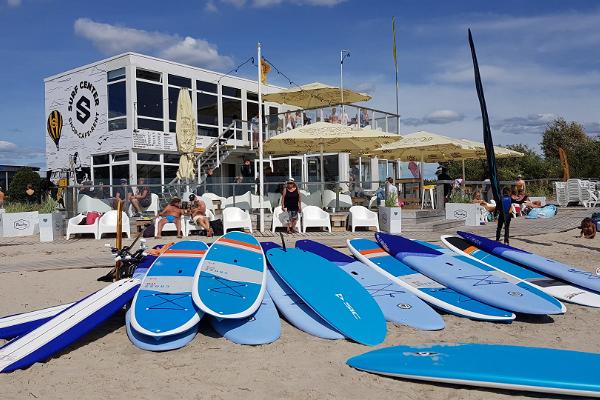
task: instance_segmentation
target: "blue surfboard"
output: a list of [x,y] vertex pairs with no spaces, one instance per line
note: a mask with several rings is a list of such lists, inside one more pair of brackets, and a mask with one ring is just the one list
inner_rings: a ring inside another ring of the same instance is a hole
[[349,248],[356,258],[411,292],[423,300],[437,308],[455,315],[465,317],[476,320],[502,322],[511,322],[516,316],[512,313],[480,302],[440,284],[408,266],[386,252],[377,242],[366,239],[352,239],[347,242]]
[[334,264],[314,254],[296,248],[280,249],[274,249],[267,250],[266,254],[270,264],[277,273],[295,293],[322,318],[343,335],[359,343],[370,345],[380,344],[384,339],[386,334],[386,323],[383,315],[378,305],[364,288]]
[[[277,274],[270,265],[267,274],[267,290],[280,313],[290,324],[303,331],[314,336],[330,340],[343,339],[344,337],[332,327],[308,306]],[[273,248],[280,248],[280,246],[272,242],[260,242],[265,252]]]
[[556,309],[554,314],[559,314],[564,313],[566,309],[563,304],[552,296],[525,281],[514,276],[506,273],[487,264],[456,253],[451,250],[435,244],[424,241],[416,240],[415,242],[434,249],[444,254],[448,254],[475,266],[496,276],[505,278],[506,280],[527,291],[541,298],[554,305]]
[[515,312],[540,315],[557,313],[557,308],[551,303],[511,283],[507,280],[450,255],[441,253],[436,250],[400,236],[377,232],[375,236],[380,245],[393,256],[420,272],[445,285],[468,296],[496,307]]
[[192,292],[194,276],[208,248],[205,243],[198,241],[181,241],[172,245],[156,259],[144,277],[140,289],[134,298],[131,307],[131,325],[136,332],[149,336],[168,336],[186,332],[198,324],[203,313],[194,306],[192,299]]
[[193,301],[205,313],[221,318],[244,318],[254,313],[260,305],[266,290],[266,260],[262,249],[258,240],[251,235],[243,232],[232,231],[226,234],[213,243],[196,272],[194,279]]
[[597,374],[600,363],[600,354],[543,348],[487,344],[440,344],[438,345],[398,346],[379,349],[348,359],[346,364],[357,369],[383,375],[408,379],[493,388],[530,391],[575,396],[583,396],[600,397],[600,381]]
[[548,294],[558,299],[581,305],[593,307],[600,307],[600,294],[569,284],[564,281],[549,277],[500,257],[494,255],[481,249],[462,238],[457,236],[447,235],[441,237],[442,242],[449,248],[458,253],[485,263],[508,274],[512,275],[527,282]]
[[600,292],[600,276],[592,272],[584,271],[551,259],[534,254],[467,232],[457,231],[459,235],[471,243],[484,250],[527,267],[579,286],[596,292]]
[[158,352],[174,350],[184,346],[191,342],[198,332],[198,323],[187,331],[173,335],[160,337],[144,335],[134,330],[131,326],[130,311],[129,308],[125,315],[126,325],[126,329],[127,335],[133,345],[143,350]]
[[264,296],[260,306],[256,312],[248,317],[240,319],[220,319],[212,316],[209,320],[214,330],[227,339],[235,343],[245,345],[260,345],[272,343],[280,337],[281,333],[281,323],[275,305],[267,292]]
[[444,328],[444,322],[441,316],[428,305],[416,296],[405,289],[361,262],[326,245],[310,240],[301,240],[296,242],[296,247],[316,254],[336,264],[364,287],[371,295],[380,307],[386,320],[398,324],[403,324],[424,330],[439,330]]

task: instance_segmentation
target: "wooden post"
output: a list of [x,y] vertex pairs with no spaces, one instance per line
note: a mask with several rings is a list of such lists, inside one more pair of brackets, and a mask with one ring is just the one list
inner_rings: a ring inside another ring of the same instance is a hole
[[[123,200],[118,198],[117,203],[117,222],[116,233],[115,246],[118,250],[122,250],[122,222],[123,224],[122,218]],[[118,280],[120,275],[121,261],[117,261],[115,265],[115,269],[114,280]]]

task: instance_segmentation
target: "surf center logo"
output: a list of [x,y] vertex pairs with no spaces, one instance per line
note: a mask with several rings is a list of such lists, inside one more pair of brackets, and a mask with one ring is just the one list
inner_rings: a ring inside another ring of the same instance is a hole
[[350,303],[345,300],[343,294],[339,293],[335,294],[335,296],[341,300],[345,307],[348,309],[355,319],[360,320],[361,318],[360,316],[352,306]]
[[68,102],[68,110],[71,114],[68,120],[71,131],[81,139],[85,139],[93,133],[97,126],[99,118],[99,95],[95,87],[91,82],[86,81],[82,81],[73,87]]

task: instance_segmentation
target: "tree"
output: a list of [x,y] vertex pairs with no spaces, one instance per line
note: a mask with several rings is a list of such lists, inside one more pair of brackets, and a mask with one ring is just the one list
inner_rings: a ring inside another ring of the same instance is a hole
[[568,122],[562,118],[558,118],[548,124],[543,136],[541,147],[545,157],[550,158],[559,159],[558,147],[562,147],[569,156],[573,155],[578,147],[582,144],[586,144],[590,139],[586,133],[582,125],[574,121]]
[[37,195],[36,198],[39,198],[40,192],[40,185],[41,179],[38,173],[29,168],[25,167],[18,170],[15,174],[11,181],[7,192],[8,200],[12,202],[23,202],[27,199],[26,195],[27,185],[31,184]]

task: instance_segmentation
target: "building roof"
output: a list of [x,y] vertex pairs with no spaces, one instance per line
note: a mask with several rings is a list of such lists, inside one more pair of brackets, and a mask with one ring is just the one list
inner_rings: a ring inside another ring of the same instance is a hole
[[24,167],[30,168],[35,171],[39,171],[40,167],[21,165],[8,165],[0,164],[0,172],[15,172],[22,168],[26,168]]

